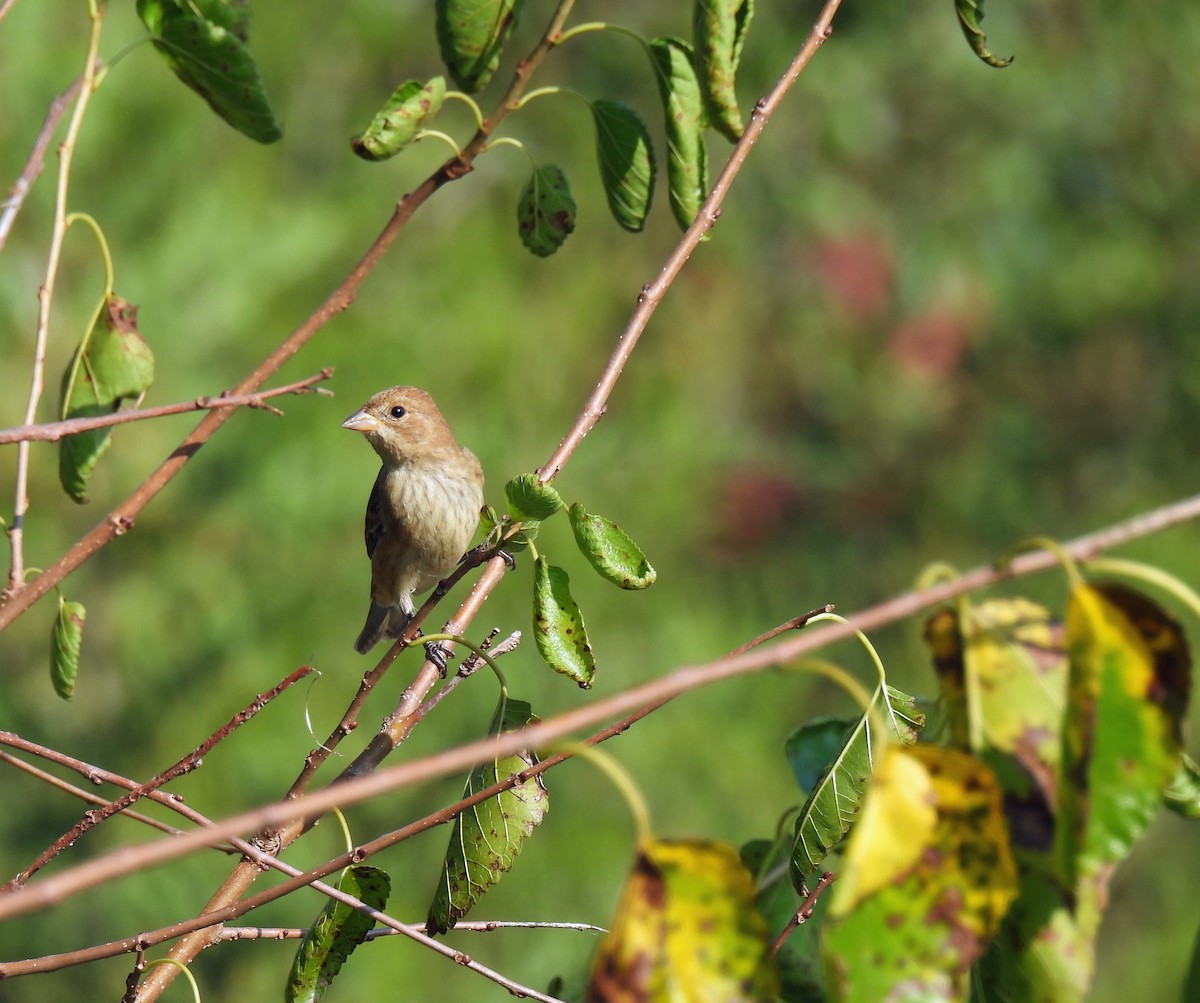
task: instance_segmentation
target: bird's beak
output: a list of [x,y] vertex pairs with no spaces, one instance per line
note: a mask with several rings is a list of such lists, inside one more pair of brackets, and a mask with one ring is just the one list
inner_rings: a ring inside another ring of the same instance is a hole
[[364,409],[360,409],[350,416],[342,423],[342,427],[351,430],[366,433],[378,430],[379,426],[378,420]]

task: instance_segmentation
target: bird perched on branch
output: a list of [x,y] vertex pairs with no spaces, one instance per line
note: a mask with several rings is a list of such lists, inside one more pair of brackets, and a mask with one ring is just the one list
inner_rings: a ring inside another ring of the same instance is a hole
[[425,592],[453,570],[469,545],[479,521],[483,498],[483,474],[479,461],[469,449],[459,446],[438,407],[427,393],[415,387],[397,386],[379,392],[342,423],[344,428],[363,433],[383,462],[367,504],[365,523],[366,550],[372,565],[370,611],[354,648],[364,655],[382,639],[399,637],[415,613],[413,594]]

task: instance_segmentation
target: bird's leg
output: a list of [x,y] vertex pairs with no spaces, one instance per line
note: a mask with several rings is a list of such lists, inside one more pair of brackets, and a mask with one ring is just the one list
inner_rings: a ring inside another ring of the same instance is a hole
[[444,679],[447,677],[447,659],[449,651],[444,645],[439,642],[427,642],[425,645],[426,656],[428,660],[438,668],[441,678]]

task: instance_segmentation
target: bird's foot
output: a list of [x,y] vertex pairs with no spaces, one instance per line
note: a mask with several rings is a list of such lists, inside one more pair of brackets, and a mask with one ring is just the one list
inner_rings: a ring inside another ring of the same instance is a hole
[[447,676],[447,659],[450,651],[440,642],[426,642],[425,647],[427,660],[433,664],[438,668],[441,678],[445,679]]

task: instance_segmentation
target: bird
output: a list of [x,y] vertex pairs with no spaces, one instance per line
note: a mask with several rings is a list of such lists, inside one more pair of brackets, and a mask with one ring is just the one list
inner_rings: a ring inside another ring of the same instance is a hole
[[382,639],[399,637],[416,612],[412,596],[430,589],[453,570],[469,546],[478,524],[483,503],[483,471],[475,454],[458,443],[441,412],[428,393],[413,386],[395,386],[378,392],[342,423],[342,427],[362,433],[383,462],[366,506],[364,537],[371,568],[370,609],[354,648],[365,655]]

